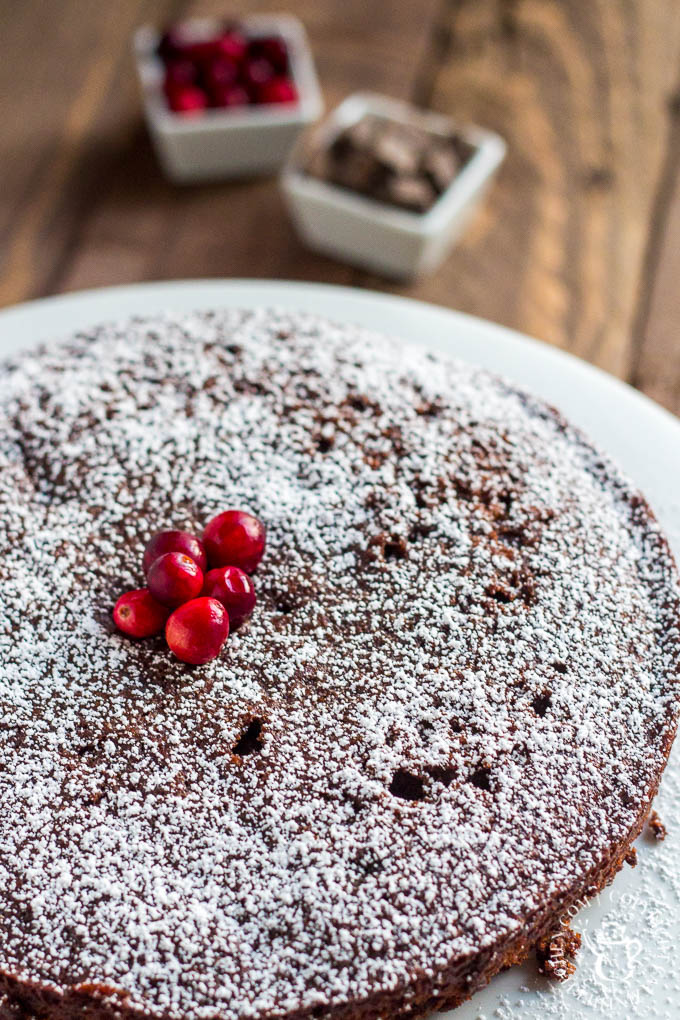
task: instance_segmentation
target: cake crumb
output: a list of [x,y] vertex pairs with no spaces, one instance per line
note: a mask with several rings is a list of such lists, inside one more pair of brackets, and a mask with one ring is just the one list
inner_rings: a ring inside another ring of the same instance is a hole
[[666,838],[667,832],[666,827],[655,810],[652,810],[648,819],[648,830],[652,837],[657,841],[662,841]]
[[535,949],[539,973],[559,981],[566,981],[575,971],[575,965],[573,961],[581,945],[581,934],[575,931],[566,923],[561,928],[540,939],[536,945]]
[[637,851],[635,847],[630,847],[624,858],[625,862],[631,867],[633,868],[637,866]]

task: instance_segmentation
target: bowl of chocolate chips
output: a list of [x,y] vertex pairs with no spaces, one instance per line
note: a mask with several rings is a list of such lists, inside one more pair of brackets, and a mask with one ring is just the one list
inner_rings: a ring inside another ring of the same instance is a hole
[[506,144],[496,133],[474,125],[459,125],[447,117],[378,94],[356,93],[346,99],[313,134],[296,147],[282,173],[281,188],[296,228],[306,245],[324,254],[392,278],[409,278],[435,270],[461,235],[504,157]]

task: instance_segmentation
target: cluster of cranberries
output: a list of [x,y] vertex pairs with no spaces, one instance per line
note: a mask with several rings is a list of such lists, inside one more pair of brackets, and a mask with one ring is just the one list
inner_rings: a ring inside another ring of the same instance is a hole
[[229,108],[268,104],[295,103],[299,97],[290,73],[290,63],[286,42],[279,36],[256,37],[248,38],[240,28],[228,27],[213,37],[199,41],[191,41],[183,36],[181,26],[167,30],[160,40],[158,52],[165,65],[164,91],[168,104],[173,111],[184,114],[197,113],[208,107]]
[[243,511],[229,510],[212,519],[205,528],[201,539],[187,532],[175,530],[161,532],[152,537],[145,548],[143,564],[147,587],[125,593],[117,600],[113,613],[114,622],[120,630],[133,637],[142,638],[153,636],[164,629],[169,648],[181,661],[196,665],[205,663],[218,655],[230,631],[238,627],[251,615],[256,599],[254,586],[250,576],[262,558],[265,546],[265,527],[257,518]]

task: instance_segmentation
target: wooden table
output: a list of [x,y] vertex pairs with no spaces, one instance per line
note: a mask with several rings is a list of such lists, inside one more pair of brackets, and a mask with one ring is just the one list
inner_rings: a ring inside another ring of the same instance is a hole
[[[147,279],[235,276],[319,280],[390,290],[461,309],[512,326],[571,351],[631,382],[666,406],[680,413],[680,248],[680,4],[641,0],[290,0],[282,5],[265,0],[243,3],[124,0],[102,3],[68,0],[58,3],[0,1],[0,306],[66,290]],[[378,89],[497,129],[509,142],[509,155],[488,203],[446,265],[432,278],[399,287],[305,251],[289,226],[274,180],[175,189],[161,177],[143,127],[130,53],[130,32],[145,20],[163,23],[189,14],[279,9],[288,6],[308,27],[328,106],[357,88]]]

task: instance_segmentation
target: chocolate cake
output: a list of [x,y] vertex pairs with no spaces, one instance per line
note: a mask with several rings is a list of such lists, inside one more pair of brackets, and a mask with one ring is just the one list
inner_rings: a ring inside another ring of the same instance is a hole
[[[103,326],[5,366],[0,381],[0,509],[2,600],[0,623],[0,1017],[208,1020],[398,1017],[457,1004],[555,930],[562,913],[614,877],[648,814],[673,740],[680,698],[680,595],[671,553],[644,499],[581,434],[541,402],[481,369],[441,359],[354,328],[284,313],[225,311]],[[267,552],[255,578],[259,600],[251,622],[231,636],[219,659],[193,668],[174,660],[162,638],[134,642],[114,630],[110,611],[120,591],[140,586],[139,561],[149,534],[167,527],[194,530],[227,507],[247,507],[268,525]]]

